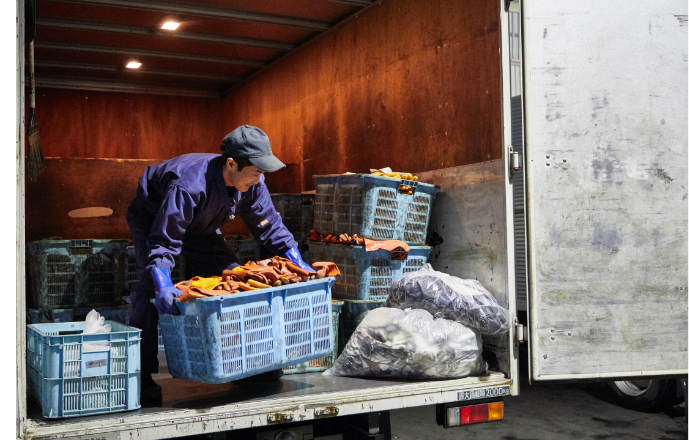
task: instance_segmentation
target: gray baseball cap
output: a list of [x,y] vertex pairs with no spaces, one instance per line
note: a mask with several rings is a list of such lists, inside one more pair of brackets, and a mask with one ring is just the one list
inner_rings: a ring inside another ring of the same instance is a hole
[[255,166],[264,172],[274,172],[286,166],[273,155],[268,137],[262,130],[254,126],[248,125],[242,125],[226,135],[221,146],[221,150],[226,152],[229,157],[234,158],[246,158]]

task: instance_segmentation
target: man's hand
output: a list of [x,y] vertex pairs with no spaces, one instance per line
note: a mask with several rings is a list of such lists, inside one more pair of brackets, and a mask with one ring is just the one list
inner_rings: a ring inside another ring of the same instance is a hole
[[308,265],[308,264],[304,262],[300,253],[296,247],[291,249],[285,253],[285,257],[287,258],[295,264],[300,268],[310,273],[315,273],[315,270]]
[[174,287],[171,278],[169,269],[151,268],[150,274],[153,281],[155,293],[155,305],[160,315],[161,314],[170,314],[179,315],[180,313],[178,308],[174,303],[174,298],[180,296],[182,292],[178,289]]

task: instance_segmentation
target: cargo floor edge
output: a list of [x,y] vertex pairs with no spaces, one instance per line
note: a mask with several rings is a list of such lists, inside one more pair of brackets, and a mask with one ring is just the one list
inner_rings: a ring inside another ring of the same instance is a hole
[[507,394],[511,389],[512,380],[497,372],[490,372],[483,376],[434,381],[410,381],[395,379],[372,379],[326,376],[321,373],[309,373],[284,376],[273,382],[211,385],[171,378],[157,381],[163,389],[164,399],[160,408],[144,408],[132,412],[58,420],[42,419],[38,411],[29,407],[26,439],[89,439],[93,437],[107,439],[132,438],[137,440],[168,438],[270,425],[277,419],[283,423],[312,420],[331,415],[334,410],[340,416],[449,402]]

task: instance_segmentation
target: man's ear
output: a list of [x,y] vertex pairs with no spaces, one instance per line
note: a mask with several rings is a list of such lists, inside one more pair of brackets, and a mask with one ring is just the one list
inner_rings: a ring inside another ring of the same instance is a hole
[[236,166],[236,162],[231,158],[228,158],[226,162],[226,165],[228,169],[232,169],[233,166]]

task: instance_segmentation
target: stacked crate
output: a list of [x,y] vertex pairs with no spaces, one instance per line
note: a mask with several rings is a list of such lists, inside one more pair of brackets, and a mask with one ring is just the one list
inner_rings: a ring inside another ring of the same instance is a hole
[[344,301],[340,318],[339,349],[343,349],[353,331],[369,311],[384,304],[390,292],[392,283],[405,273],[418,270],[427,262],[432,248],[425,245],[428,226],[433,199],[440,187],[415,181],[363,174],[314,176],[316,188],[313,229],[322,236],[348,234],[375,240],[400,240],[411,246],[406,260],[394,260],[390,252],[381,250],[368,253],[363,245],[354,246],[321,242],[308,242],[311,261],[331,261],[336,263],[341,273],[333,287],[333,297]]

